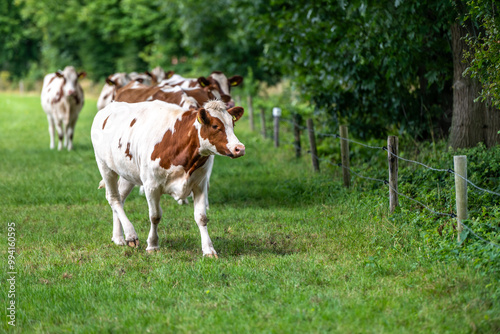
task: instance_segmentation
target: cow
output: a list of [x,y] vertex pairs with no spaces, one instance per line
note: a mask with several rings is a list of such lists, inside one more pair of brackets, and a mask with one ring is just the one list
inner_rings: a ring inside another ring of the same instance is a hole
[[219,71],[213,71],[209,77],[189,78],[184,78],[179,75],[172,75],[171,78],[162,81],[159,85],[180,86],[183,88],[205,87],[211,84],[215,85],[221,96],[221,100],[227,103],[228,107],[234,107],[234,102],[231,96],[231,88],[240,85],[243,81],[243,77],[236,75],[228,79],[225,74]]
[[174,71],[171,71],[165,72],[163,68],[159,66],[158,66],[149,72],[145,72],[152,78],[152,85],[154,86],[158,85],[161,81],[171,78],[174,74]]
[[97,103],[97,110],[101,110],[106,106],[112,101],[113,101],[116,95],[118,89],[128,84],[131,80],[128,74],[124,72],[116,73],[111,75],[106,78],[106,82],[102,89],[99,97]]
[[125,200],[135,185],[144,185],[151,225],[147,241],[146,251],[151,252],[159,249],[157,229],[161,218],[160,198],[162,194],[168,194],[178,201],[184,199],[192,193],[194,200],[194,218],[200,230],[203,256],[218,257],[207,230],[206,204],[208,197],[208,175],[212,168],[215,154],[237,159],[245,154],[245,147],[234,134],[234,123],[240,119],[244,111],[240,106],[227,109],[222,101],[209,101],[201,108],[186,111],[179,106],[161,101],[149,101],[136,103],[114,102],[96,114],[91,129],[91,138],[98,168],[105,184],[107,200],[113,211],[113,229],[112,240],[115,244],[138,247],[139,241],[134,227],[127,217],[123,208]]
[[44,77],[43,85],[41,95],[41,104],[43,109],[47,115],[50,139],[50,149],[54,149],[55,145],[54,138],[56,129],[58,136],[58,150],[61,150],[64,142],[64,147],[67,147],[68,151],[72,150],[73,144],[74,129],[80,112],[84,103],[84,95],[83,90],[78,80],[86,76],[85,72],[77,72],[73,66],[66,66],[63,71],[58,71],[54,73],[48,74]]
[[142,84],[131,82],[117,91],[115,99],[117,101],[133,103],[138,102],[156,100],[177,104],[186,109],[200,107],[206,102],[210,100],[222,100],[221,96],[216,85],[212,83],[208,84],[203,88],[199,87],[195,88],[183,88],[180,86],[170,87],[172,86],[157,86],[149,87]]

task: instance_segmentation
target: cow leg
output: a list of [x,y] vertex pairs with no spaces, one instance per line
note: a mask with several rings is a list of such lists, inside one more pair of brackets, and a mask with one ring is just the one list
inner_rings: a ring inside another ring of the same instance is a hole
[[147,241],[148,245],[146,249],[149,253],[159,249],[158,236],[157,232],[157,228],[162,216],[162,211],[160,207],[160,203],[161,191],[158,189],[152,189],[148,187],[144,187],[146,198],[148,203],[149,211],[149,215],[151,223],[151,226]]
[[[117,214],[113,210],[113,231],[112,240],[115,244],[120,245],[125,245],[127,244],[124,238],[122,226]],[[122,206],[123,206],[126,199],[134,187],[134,185],[128,181],[122,178],[118,179],[118,188],[121,200]]]
[[204,256],[213,257],[218,257],[208,233],[207,225],[208,221],[206,214],[207,198],[208,196],[207,183],[205,182],[194,188],[193,189],[194,215],[195,220],[199,228],[201,236],[202,251]]
[[96,159],[102,177],[105,183],[106,191],[106,197],[113,211],[114,220],[115,222],[115,217],[120,221],[124,234],[126,243],[131,247],[137,247],[139,244],[138,236],[132,224],[127,217],[124,211],[118,185],[118,175],[98,159]]
[[61,121],[58,121],[55,123],[58,136],[59,141],[58,144],[58,150],[61,150],[62,148],[64,136],[63,126]]
[[50,149],[54,149],[55,145],[54,141],[55,133],[54,120],[51,115],[47,115],[48,123],[48,128],[50,139]]
[[74,120],[70,121],[70,122],[66,128],[66,133],[67,147],[68,151],[72,150],[73,146],[73,142],[74,130],[76,123],[76,119],[77,121],[76,117]]

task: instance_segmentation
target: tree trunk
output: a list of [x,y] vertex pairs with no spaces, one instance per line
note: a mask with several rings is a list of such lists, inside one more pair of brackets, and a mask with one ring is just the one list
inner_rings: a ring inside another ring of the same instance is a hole
[[491,101],[488,101],[485,112],[485,142],[487,147],[491,147],[500,144],[500,134],[497,133],[500,131],[500,110],[492,105]]
[[480,102],[475,103],[474,100],[479,94],[481,86],[478,81],[468,76],[464,77],[462,74],[468,66],[463,61],[463,52],[468,46],[462,39],[467,33],[466,29],[460,24],[454,23],[451,28],[454,75],[453,76],[453,112],[451,129],[450,134],[450,145],[454,148],[475,147],[479,142],[484,141],[484,131],[483,127],[485,118],[485,104]]
[[488,148],[500,143],[500,137],[497,133],[500,129],[500,111],[492,106],[491,103],[487,103],[479,101],[473,102],[479,95],[482,87],[479,81],[469,76],[464,77],[462,74],[469,65],[463,62],[463,51],[469,48],[462,38],[466,36],[467,30],[461,25],[457,23],[451,26],[453,61],[454,70],[453,85],[453,110],[452,123],[450,131],[450,145],[454,148],[459,148],[474,147],[480,142],[484,142]]

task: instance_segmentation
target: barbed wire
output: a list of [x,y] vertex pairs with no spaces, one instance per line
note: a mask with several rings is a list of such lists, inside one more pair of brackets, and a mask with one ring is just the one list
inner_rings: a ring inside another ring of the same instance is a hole
[[[326,134],[318,133],[317,136],[322,137],[333,137],[372,149],[384,150],[398,159],[408,162],[417,164],[431,170],[441,172],[447,172],[458,176],[478,190],[499,196],[499,193],[485,189],[479,187],[465,177],[457,173],[451,169],[440,169],[431,167],[418,161],[404,158],[392,152],[385,147],[367,145],[347,138],[344,138],[337,134]],[[333,166],[341,167],[360,178],[383,183],[400,196],[405,198],[418,204],[433,214],[438,215],[447,216],[451,218],[458,218],[454,213],[445,213],[433,210],[428,206],[421,202],[402,193],[397,190],[386,180],[364,176],[350,168],[340,163],[335,164],[328,159],[321,158],[309,151],[306,152],[319,161],[323,161]],[[462,222],[459,223],[466,228],[473,235],[484,242],[500,249],[500,245],[487,240],[481,237],[472,230],[472,229]],[[283,118],[279,118],[288,122],[302,130],[310,131],[308,128],[298,124],[293,120]],[[290,143],[297,149],[301,149],[301,147],[294,142]]]
[[[383,183],[389,187],[393,191],[399,195],[420,205],[433,214],[438,215],[447,216],[451,218],[457,218],[457,215],[453,213],[447,213],[436,211],[432,209],[427,205],[423,203],[400,192],[390,185],[390,183],[386,180],[368,177],[360,174],[356,172],[352,169],[340,163],[336,164],[327,159],[319,157],[308,151],[307,153],[314,157],[320,161],[324,161],[333,166],[341,167],[347,170],[357,176],[361,178],[369,180]],[[470,228],[462,222],[459,223],[468,229],[471,233],[479,239],[495,247],[500,248],[500,245],[487,240],[483,238],[478,235]]]
[[[332,137],[362,146],[367,148],[387,151],[390,154],[400,160],[408,162],[417,164],[431,170],[439,172],[446,172],[454,174],[461,178],[476,189],[484,193],[488,193],[493,195],[500,196],[500,193],[495,192],[490,190],[479,187],[467,178],[457,173],[451,169],[440,169],[432,167],[418,161],[413,160],[404,158],[390,151],[384,146],[377,146],[367,145],[357,141],[347,138],[342,137],[337,134],[329,134],[317,133],[316,135],[320,137]],[[300,125],[296,123],[293,119],[283,118],[279,118],[287,122],[288,122],[295,126],[299,127],[299,129],[308,130],[308,128]]]

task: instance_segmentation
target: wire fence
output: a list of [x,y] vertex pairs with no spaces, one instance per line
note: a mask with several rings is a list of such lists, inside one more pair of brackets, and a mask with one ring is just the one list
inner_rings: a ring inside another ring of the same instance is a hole
[[[385,146],[375,146],[369,145],[347,138],[343,137],[338,134],[322,133],[316,133],[315,135],[319,137],[331,137],[370,149],[386,151],[392,156],[399,160],[416,164],[433,171],[450,173],[464,180],[468,184],[470,184],[473,188],[482,192],[483,194],[488,193],[496,196],[500,196],[500,193],[490,190],[482,188],[477,185],[464,176],[457,173],[452,169],[435,168],[418,161],[404,158],[392,152]],[[390,190],[405,198],[418,204],[430,212],[436,215],[447,216],[451,218],[457,218],[456,213],[445,213],[434,210],[427,205],[415,199],[400,192],[392,186],[390,184],[387,180],[366,176],[355,171],[351,168],[340,163],[333,163],[328,159],[322,158],[309,151],[306,152],[319,161],[325,162],[333,166],[341,167],[360,178],[381,183],[388,186]],[[493,246],[500,249],[500,245],[487,240],[477,234],[468,226],[461,221],[460,223],[469,232],[480,240]],[[309,131],[309,128],[302,126],[292,119],[280,117],[279,119],[287,122],[296,128],[302,130]],[[297,142],[292,143],[297,150]]]

